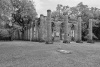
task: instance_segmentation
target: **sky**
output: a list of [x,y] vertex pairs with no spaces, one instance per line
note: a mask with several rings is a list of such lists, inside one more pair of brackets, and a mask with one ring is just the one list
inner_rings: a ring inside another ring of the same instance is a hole
[[88,5],[90,7],[95,7],[100,8],[100,0],[33,0],[35,3],[35,7],[39,18],[40,14],[42,14],[46,16],[47,14],[47,10],[50,9],[52,11],[56,10],[56,8],[57,4],[61,4],[66,6],[67,5],[71,7],[74,6],[76,6],[78,3],[83,2],[83,4]]

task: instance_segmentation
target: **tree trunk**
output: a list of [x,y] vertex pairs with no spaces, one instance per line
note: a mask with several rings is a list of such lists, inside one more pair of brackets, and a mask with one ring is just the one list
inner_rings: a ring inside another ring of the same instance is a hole
[[60,27],[60,40],[63,40],[62,35],[62,29]]
[[24,28],[22,32],[22,40],[26,40],[26,28]]
[[18,40],[20,40],[20,33],[18,29]]

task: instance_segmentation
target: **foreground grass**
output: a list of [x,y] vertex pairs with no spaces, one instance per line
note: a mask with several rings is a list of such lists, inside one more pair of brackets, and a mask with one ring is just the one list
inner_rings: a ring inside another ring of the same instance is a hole
[[[0,67],[100,67],[100,45],[99,45],[100,43],[90,44],[85,43],[81,44],[72,43],[70,44],[57,43],[51,44],[38,43],[30,42],[26,42],[14,41],[16,42],[12,41],[14,42],[0,42]],[[70,54],[64,54],[56,51],[59,49],[62,49],[72,51],[72,53]]]

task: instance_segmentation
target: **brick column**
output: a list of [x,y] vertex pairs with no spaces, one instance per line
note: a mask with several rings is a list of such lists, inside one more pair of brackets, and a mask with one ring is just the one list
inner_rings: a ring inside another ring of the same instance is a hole
[[41,13],[40,18],[40,42],[44,42],[43,34],[44,28],[43,29],[44,25],[43,22],[44,24],[44,17]]
[[40,40],[40,33],[41,35],[40,29],[40,25],[36,28],[38,28],[38,43]]
[[71,30],[72,32],[71,28],[71,24],[69,22],[68,27],[68,38],[67,38],[70,43],[71,41]]
[[30,25],[30,40],[31,42],[34,36],[32,36],[34,33],[34,29],[33,22],[31,22]]
[[74,37],[76,42],[78,39],[78,24],[77,23],[79,22],[76,22],[75,26],[74,24],[75,28],[75,32]]
[[53,44],[52,38],[52,34],[51,23],[51,10],[47,10],[47,39],[46,44]]
[[70,43],[69,38],[68,39],[69,34],[68,31],[69,33],[68,24],[68,15],[65,15],[64,20],[64,39],[63,43]]
[[82,21],[81,17],[78,17],[78,41],[77,39],[76,43],[83,43],[82,40],[82,30],[81,27],[82,29],[81,25]]
[[35,34],[34,29],[35,28],[34,25],[35,22],[32,22],[32,35],[31,33],[32,37],[32,41],[36,41],[35,40],[34,32]]
[[89,19],[89,37],[87,42],[90,43],[94,43],[93,38],[92,26],[92,19]]
[[26,27],[25,25],[24,32],[24,40],[26,40]]
[[47,17],[45,15],[44,17],[44,39],[46,42],[47,34],[47,22],[46,21]]
[[35,36],[37,42],[38,40],[38,31],[37,20],[35,20]]
[[30,25],[28,23],[28,42],[30,39]]
[[26,23],[26,25],[25,34],[26,32],[25,36],[25,40],[28,40],[28,25]]

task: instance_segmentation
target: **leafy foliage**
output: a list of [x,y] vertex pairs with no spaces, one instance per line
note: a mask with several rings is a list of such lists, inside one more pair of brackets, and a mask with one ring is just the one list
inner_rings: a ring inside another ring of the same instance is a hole
[[0,28],[2,28],[6,30],[6,28],[13,29],[11,28],[16,29],[20,29],[24,28],[24,25],[32,22],[35,18],[37,14],[34,6],[34,2],[27,0],[0,0]]
[[13,15],[14,20],[20,24],[21,26],[25,24],[29,23],[29,22],[34,20],[37,14],[35,8],[33,4],[33,2],[26,0],[11,0],[12,3],[15,9],[15,13]]
[[[93,30],[96,26],[96,29],[100,27],[100,21],[99,23],[100,19],[100,9],[95,7],[93,7],[89,8],[88,5],[84,5],[81,1],[77,6],[74,7],[64,6],[60,4],[57,5],[56,11],[52,12],[52,18],[54,18],[55,19],[56,17],[56,21],[59,21],[59,18],[60,20],[61,18],[60,22],[61,20],[63,23],[63,18],[64,20],[63,15],[68,15],[69,17],[69,21],[73,20],[76,21],[77,21],[78,16],[81,16],[82,18],[82,31],[84,35],[85,33],[85,37],[88,33],[86,32],[88,32],[88,28],[89,24],[88,26],[89,22],[89,19],[93,19]],[[94,34],[96,33],[94,32],[93,32]],[[100,36],[99,37],[100,39]]]

